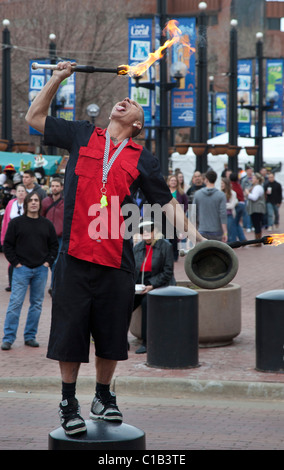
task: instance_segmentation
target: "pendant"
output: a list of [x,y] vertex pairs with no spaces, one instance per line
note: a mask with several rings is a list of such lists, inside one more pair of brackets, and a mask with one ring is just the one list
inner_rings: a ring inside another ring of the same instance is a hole
[[104,194],[103,194],[100,200],[101,208],[103,208],[107,206],[108,206],[107,196]]

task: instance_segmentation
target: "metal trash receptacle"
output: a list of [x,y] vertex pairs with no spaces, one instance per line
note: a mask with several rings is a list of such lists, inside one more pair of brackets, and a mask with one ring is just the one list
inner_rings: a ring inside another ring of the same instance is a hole
[[147,302],[147,366],[163,368],[189,368],[198,367],[198,293],[193,290],[187,288],[175,286],[156,289],[148,293]]
[[284,290],[273,290],[262,293],[256,297],[256,369],[260,371],[273,372],[284,372]]

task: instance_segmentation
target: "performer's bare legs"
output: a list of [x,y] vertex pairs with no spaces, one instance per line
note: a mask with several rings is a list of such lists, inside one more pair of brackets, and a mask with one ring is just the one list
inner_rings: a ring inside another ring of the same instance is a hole
[[[96,381],[102,384],[106,384],[106,385],[110,384],[112,378],[116,367],[117,361],[105,359],[104,358],[96,357]],[[81,363],[75,362],[59,362],[62,377],[62,381],[66,383],[72,383],[76,382],[78,375],[79,370]]]

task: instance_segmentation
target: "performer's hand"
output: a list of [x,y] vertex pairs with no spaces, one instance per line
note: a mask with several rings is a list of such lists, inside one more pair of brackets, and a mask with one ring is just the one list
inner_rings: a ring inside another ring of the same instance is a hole
[[59,70],[54,70],[53,73],[53,75],[60,77],[61,82],[62,81],[66,78],[70,77],[71,76],[73,72],[72,65],[76,65],[76,63],[75,62],[71,62],[68,61],[64,62],[59,62],[57,65],[57,69]]
[[153,291],[153,286],[151,285],[147,285],[149,286],[145,286],[145,288],[143,292],[141,293],[145,294],[151,291],[152,289]]

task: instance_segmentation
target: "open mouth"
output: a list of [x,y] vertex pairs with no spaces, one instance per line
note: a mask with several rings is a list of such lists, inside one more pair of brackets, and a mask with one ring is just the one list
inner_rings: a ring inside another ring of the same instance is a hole
[[116,106],[116,110],[120,112],[125,112],[126,110],[126,103],[121,103]]

